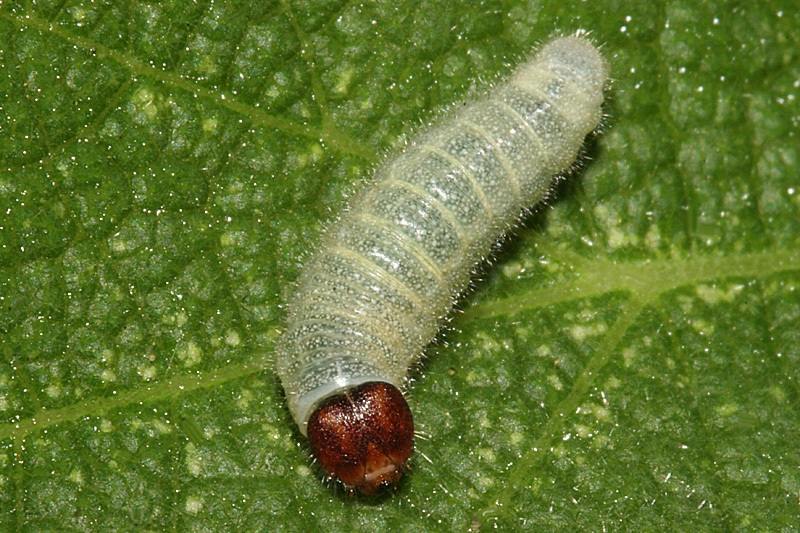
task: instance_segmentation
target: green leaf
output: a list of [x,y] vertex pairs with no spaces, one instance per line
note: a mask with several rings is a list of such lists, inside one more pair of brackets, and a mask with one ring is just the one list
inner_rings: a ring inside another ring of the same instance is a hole
[[[471,528],[515,530],[791,530],[799,526],[800,276],[800,14],[793,2],[581,1],[208,2],[1,2],[0,15],[0,530],[465,530]],[[503,74],[553,34],[589,29],[614,68],[604,133],[590,144],[585,165],[560,187],[557,200],[538,210],[500,249],[429,353],[409,389],[420,436],[412,470],[397,490],[375,501],[349,497],[321,482],[286,408],[270,362],[287,298],[304,255],[314,249],[322,229],[377,164],[419,126]]]

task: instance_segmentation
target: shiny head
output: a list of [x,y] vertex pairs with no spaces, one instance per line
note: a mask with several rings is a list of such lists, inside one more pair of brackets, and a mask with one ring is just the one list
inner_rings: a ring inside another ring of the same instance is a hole
[[368,382],[326,399],[315,409],[308,422],[308,436],[313,455],[331,478],[337,479],[349,490],[357,490],[365,494],[374,494],[384,487],[393,485],[401,478],[408,459],[413,450],[413,422],[411,413],[403,394],[394,386],[385,382]]

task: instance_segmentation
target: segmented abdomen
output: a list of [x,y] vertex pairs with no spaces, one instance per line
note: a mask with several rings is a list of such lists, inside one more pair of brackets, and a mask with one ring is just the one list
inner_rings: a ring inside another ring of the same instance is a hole
[[538,203],[551,185],[552,176],[572,165],[586,135],[598,126],[608,65],[587,39],[567,36],[550,42],[529,62],[519,67],[506,82],[492,89],[486,97],[453,110],[444,121],[414,140],[404,152],[377,169],[374,183],[361,192],[325,236],[321,247],[305,267],[290,309],[287,331],[279,344],[277,364],[292,414],[304,434],[311,411],[326,397],[363,383],[379,381],[402,387],[409,366],[434,336],[457,295],[465,288],[474,267],[525,208]]

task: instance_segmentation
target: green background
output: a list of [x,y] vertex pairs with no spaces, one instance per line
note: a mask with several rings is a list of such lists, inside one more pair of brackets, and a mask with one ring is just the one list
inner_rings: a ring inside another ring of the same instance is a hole
[[[427,530],[516,529],[788,531],[800,527],[800,332],[800,13],[794,0],[748,2],[640,1],[527,1],[243,2],[1,2],[0,11],[0,530]],[[589,29],[614,69],[603,134],[590,144],[582,170],[560,185],[557,200],[537,209],[501,248],[414,375],[409,397],[420,435],[410,474],[396,491],[378,499],[351,498],[321,481],[289,416],[270,361],[292,283],[324,227],[373,167],[448,106],[481,90],[554,34]]]

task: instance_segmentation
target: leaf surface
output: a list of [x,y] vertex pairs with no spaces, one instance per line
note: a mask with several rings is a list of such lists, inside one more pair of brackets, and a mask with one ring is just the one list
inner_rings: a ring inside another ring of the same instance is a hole
[[[669,1],[461,2],[173,2],[0,2],[0,509],[2,530],[461,530],[470,529],[789,530],[799,526],[800,239],[800,13],[789,0],[750,3]],[[396,491],[376,500],[352,499],[321,483],[286,409],[271,360],[286,301],[305,255],[314,250],[322,230],[377,163],[449,106],[476,95],[553,34],[589,29],[613,67],[604,132],[590,143],[581,170],[559,184],[557,199],[537,208],[498,249],[414,375],[409,391],[420,435],[412,471]]]

